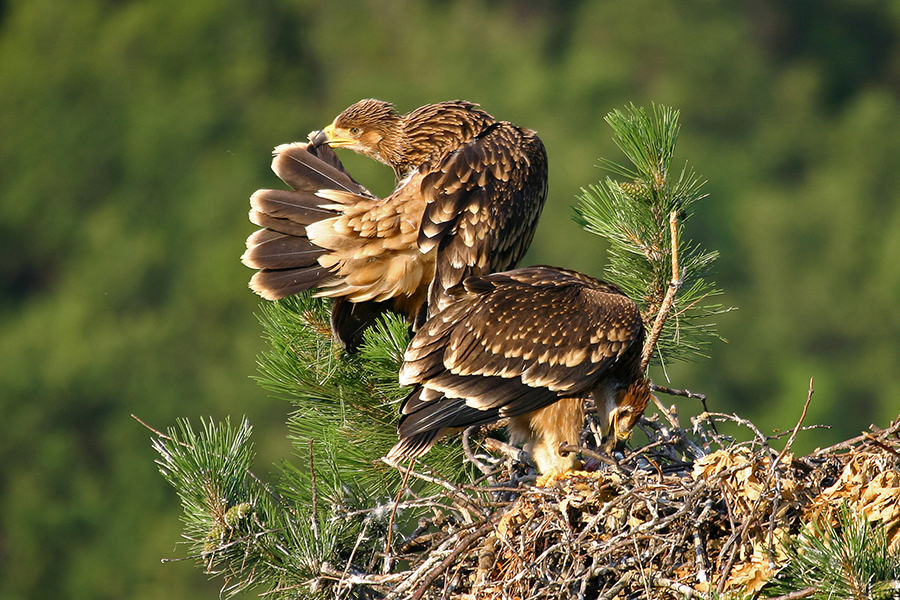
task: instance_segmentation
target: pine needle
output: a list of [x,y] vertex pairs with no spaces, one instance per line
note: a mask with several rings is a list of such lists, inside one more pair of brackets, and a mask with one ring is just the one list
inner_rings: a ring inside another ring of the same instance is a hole
[[625,111],[614,110],[605,118],[613,129],[615,142],[631,162],[631,166],[623,166],[607,160],[601,161],[601,165],[613,174],[631,180],[620,182],[610,178],[582,190],[575,220],[588,231],[604,238],[609,242],[609,262],[603,277],[622,288],[640,306],[649,332],[654,322],[659,322],[659,337],[648,350],[655,350],[655,359],[664,365],[674,359],[689,360],[705,357],[708,344],[718,337],[710,318],[725,311],[721,305],[709,301],[722,292],[705,278],[717,256],[717,252],[708,252],[684,236],[684,224],[689,218],[688,208],[707,195],[701,191],[705,182],[685,165],[675,178],[672,174],[672,163],[679,130],[678,111],[654,104],[652,115],[632,105]]

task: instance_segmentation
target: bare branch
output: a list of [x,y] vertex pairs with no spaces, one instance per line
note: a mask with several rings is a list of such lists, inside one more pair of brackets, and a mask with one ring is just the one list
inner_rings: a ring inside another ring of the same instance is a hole
[[668,288],[655,319],[654,323],[646,339],[642,352],[641,368],[645,370],[649,364],[650,359],[673,304],[675,297],[683,282],[678,260],[678,227],[677,214],[674,210],[669,216],[671,243],[672,276]]

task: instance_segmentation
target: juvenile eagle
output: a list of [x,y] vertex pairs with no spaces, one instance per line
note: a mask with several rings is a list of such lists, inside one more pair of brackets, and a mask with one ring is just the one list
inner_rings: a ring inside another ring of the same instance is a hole
[[[530,244],[547,192],[547,162],[545,148],[535,132],[494,118],[471,102],[453,101],[427,105],[401,116],[390,103],[369,99],[350,106],[322,131],[311,134],[312,143],[276,147],[273,169],[294,191],[259,190],[252,197],[251,221],[265,228],[250,236],[242,261],[258,271],[251,280],[251,288],[266,299],[277,299],[314,287],[320,295],[337,299],[332,317],[335,333],[349,346],[358,342],[365,327],[386,308],[404,315],[415,325],[447,303],[446,290],[468,277],[514,268]],[[328,146],[353,150],[392,166],[398,182],[395,191],[385,199],[375,198],[345,174],[337,159],[320,160]]]
[[387,458],[402,459],[423,455],[446,430],[490,423],[509,417],[508,428],[513,444],[526,444],[541,472],[571,470],[575,456],[560,456],[559,443],[579,444],[584,422],[584,399],[593,398],[604,432],[603,447],[608,450],[625,440],[650,399],[649,381],[645,379],[639,363],[645,332],[638,307],[616,287],[577,272],[549,267],[531,267],[466,279],[464,283],[448,291],[453,301],[427,321],[409,343],[400,372],[400,384],[416,386],[403,403],[398,442],[389,453]]

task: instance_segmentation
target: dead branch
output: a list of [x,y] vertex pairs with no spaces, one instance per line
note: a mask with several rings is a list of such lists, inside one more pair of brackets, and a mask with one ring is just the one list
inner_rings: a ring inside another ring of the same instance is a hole
[[674,210],[669,216],[671,243],[672,276],[666,292],[652,327],[646,339],[642,352],[641,366],[642,370],[646,370],[657,342],[672,306],[676,295],[683,282],[679,265],[678,247],[677,214]]

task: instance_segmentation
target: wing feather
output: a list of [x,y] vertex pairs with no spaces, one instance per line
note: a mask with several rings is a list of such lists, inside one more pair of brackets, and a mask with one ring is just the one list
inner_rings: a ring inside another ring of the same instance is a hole
[[401,369],[401,382],[416,386],[404,404],[400,435],[423,435],[429,429],[467,426],[525,414],[544,407],[564,397],[582,397],[621,363],[631,361],[643,342],[644,331],[638,307],[617,288],[575,272],[547,267],[533,267],[467,279],[464,284],[449,291],[454,302],[427,321],[410,342]]
[[314,192],[320,189],[338,189],[354,193],[360,193],[372,197],[370,193],[347,173],[332,149],[328,145],[316,146],[305,143],[291,143],[277,146],[273,153],[272,170],[288,185],[296,191]]
[[425,163],[419,171],[427,174],[422,178],[421,191],[427,202],[418,236],[418,246],[424,253],[437,248],[436,273],[429,296],[429,314],[433,314],[450,303],[446,291],[466,278],[505,270],[515,266],[529,246],[546,197],[547,185],[547,161],[544,146],[534,132],[516,127],[508,122],[496,122],[485,129],[481,135],[466,143],[436,164]]

